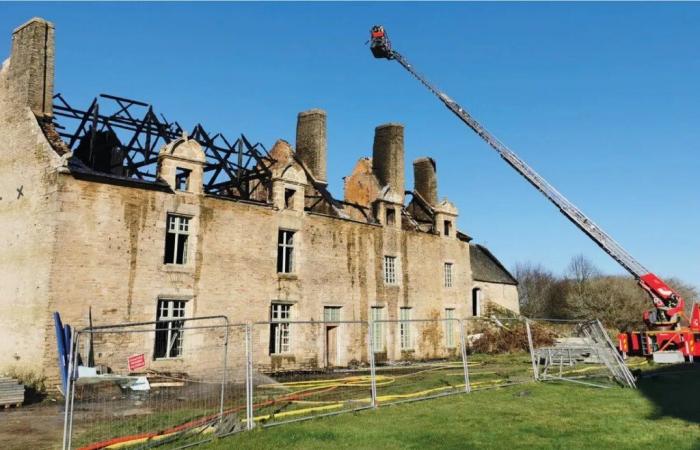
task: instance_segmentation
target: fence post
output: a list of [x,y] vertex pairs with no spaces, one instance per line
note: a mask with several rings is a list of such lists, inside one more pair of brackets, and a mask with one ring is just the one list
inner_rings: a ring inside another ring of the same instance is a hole
[[539,381],[539,377],[535,357],[533,340],[531,330],[529,318],[525,318],[525,322],[529,348],[533,370],[533,377],[535,381]]
[[459,319],[458,322],[460,330],[460,343],[463,368],[465,384],[465,392],[470,393],[471,389],[469,377],[468,364],[466,346],[466,341],[464,333],[464,324],[462,319]]
[[245,326],[246,369],[245,371],[246,385],[246,428],[251,431],[253,427],[253,373],[252,336],[252,324],[248,323]]
[[370,366],[371,392],[371,408],[377,408],[376,381],[376,377],[375,362],[373,346],[374,338],[373,334],[374,332],[373,328],[374,322],[371,320],[367,322],[368,326],[367,341],[368,349],[369,353],[368,354]]
[[225,335],[224,339],[223,360],[223,369],[221,390],[220,399],[220,409],[219,414],[220,418],[219,423],[223,423],[224,415],[225,391],[225,387],[227,380],[227,356],[229,333],[229,327],[228,318],[225,321]]
[[66,374],[66,381],[64,393],[65,398],[64,415],[63,439],[62,446],[62,450],[69,450],[70,446],[70,439],[69,428],[71,404],[72,375],[73,365],[74,343],[80,339],[80,333],[78,330],[73,337],[69,351],[68,360],[68,366]]

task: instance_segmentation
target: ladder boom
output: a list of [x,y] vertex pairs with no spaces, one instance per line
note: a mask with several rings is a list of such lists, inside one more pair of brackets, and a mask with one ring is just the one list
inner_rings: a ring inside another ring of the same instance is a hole
[[631,256],[627,251],[541,176],[474,119],[466,110],[448,96],[439,90],[413,68],[413,67],[398,51],[392,50],[390,56],[398,62],[412,75],[437,97],[443,104],[487,143],[513,168],[557,207],[561,212],[565,216],[594,241],[600,247],[638,280],[650,272]]

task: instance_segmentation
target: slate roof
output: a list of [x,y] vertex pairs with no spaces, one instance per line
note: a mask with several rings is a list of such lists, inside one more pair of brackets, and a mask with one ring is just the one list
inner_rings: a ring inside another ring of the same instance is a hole
[[472,272],[472,276],[474,280],[479,281],[504,284],[517,285],[517,281],[493,254],[484,246],[477,244],[470,244],[470,260]]

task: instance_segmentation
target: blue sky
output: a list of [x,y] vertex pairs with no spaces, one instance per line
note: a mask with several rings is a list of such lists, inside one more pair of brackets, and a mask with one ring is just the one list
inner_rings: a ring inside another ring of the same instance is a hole
[[28,4],[5,3],[0,6],[0,55],[9,55],[11,29],[33,16],[42,16],[56,23],[56,88],[73,104],[83,106],[101,92],[148,101],[168,117],[189,127],[197,122],[228,135],[243,134],[270,147],[278,137],[294,142],[296,112],[316,107],[328,110],[328,172],[331,192],[342,198],[342,180],[361,156],[370,155],[374,126],[397,121],[406,125],[407,188],[412,186],[411,160],[428,154],[437,160],[440,195],[449,197],[460,209],[459,228],[492,249],[509,268],[519,261],[536,261],[557,272],[563,271],[572,255],[582,253],[609,274],[623,271],[560,214],[397,64],[373,59],[365,43],[370,25],[381,22],[388,29],[395,48],[622,244],[639,261],[661,277],[675,275],[700,287],[700,217],[698,180],[700,129],[700,52],[700,5],[691,3],[487,3],[266,3]]

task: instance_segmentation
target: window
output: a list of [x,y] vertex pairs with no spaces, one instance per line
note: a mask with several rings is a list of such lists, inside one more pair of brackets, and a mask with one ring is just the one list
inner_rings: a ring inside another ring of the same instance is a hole
[[411,323],[409,322],[411,313],[411,308],[403,307],[400,310],[400,342],[401,350],[408,350],[412,348],[411,331]]
[[164,264],[176,264],[183,265],[187,263],[187,247],[189,232],[189,218],[175,215],[168,214],[167,219],[167,225]]
[[189,190],[191,170],[177,167],[176,169],[175,184],[176,190],[181,191],[187,191]]
[[451,263],[445,263],[444,266],[444,287],[449,288],[453,287],[453,277],[452,272],[453,264]]
[[395,225],[396,219],[396,212],[394,208],[387,208],[386,211],[386,225],[392,226]]
[[294,201],[293,203],[295,192],[297,192],[293,189],[287,188],[285,188],[284,193],[284,205],[285,209],[293,209],[294,207]]
[[455,310],[452,308],[446,308],[445,311],[445,319],[446,317],[445,325],[446,347],[449,348],[454,348],[455,346],[454,331],[454,327],[455,321],[453,320],[455,316]]
[[384,256],[384,280],[386,284],[397,284],[396,273],[396,257],[390,256]]
[[290,349],[290,324],[289,324],[292,304],[273,303],[271,307],[270,342],[270,346],[269,350],[270,354],[280,354],[289,353]]
[[445,220],[444,223],[444,235],[446,236],[450,236],[451,232],[452,224],[452,222],[448,220]]
[[340,321],[340,313],[341,307],[329,306],[325,307],[324,308],[324,322],[336,322]]
[[384,307],[371,307],[372,332],[372,348],[375,353],[382,352],[384,351],[384,322],[376,322],[384,319]]
[[182,300],[159,300],[157,307],[156,329],[155,338],[154,359],[160,359],[175,358],[182,355],[182,346],[184,321],[175,319],[183,319],[185,316],[185,306],[186,302]]
[[278,235],[277,271],[279,273],[289,273],[293,272],[294,266],[293,267],[294,236],[295,232],[286,230],[279,230]]
[[481,308],[482,294],[481,289],[475,287],[472,291],[472,315],[476,317],[481,315]]

